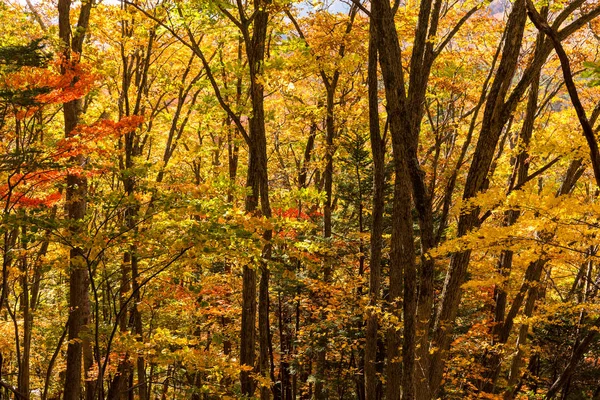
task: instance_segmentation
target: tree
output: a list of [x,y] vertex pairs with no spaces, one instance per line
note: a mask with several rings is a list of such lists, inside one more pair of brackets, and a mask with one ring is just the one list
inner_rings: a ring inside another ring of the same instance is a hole
[[592,397],[596,396],[598,305],[596,138],[600,96],[595,74],[599,6],[577,0],[536,5],[524,0],[511,4],[430,1],[326,3],[228,2],[192,0],[182,2],[60,3],[59,19],[52,3],[2,4],[0,15],[15,20],[0,35],[0,163],[2,281],[0,297],[0,390],[4,397],[147,399],[273,398],[280,400],[320,398],[358,399],[443,398]]

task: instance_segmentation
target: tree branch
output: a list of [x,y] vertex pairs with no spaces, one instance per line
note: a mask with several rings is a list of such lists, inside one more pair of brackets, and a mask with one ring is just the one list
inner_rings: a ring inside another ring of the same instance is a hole
[[574,108],[576,112],[590,151],[590,157],[597,186],[600,186],[600,154],[597,141],[592,127],[587,117],[575,86],[569,60],[567,55],[556,32],[548,24],[537,11],[531,0],[526,0],[527,14],[538,30],[544,33],[549,37],[558,56],[560,61],[565,83]]
[[135,8],[149,18],[159,24],[175,37],[178,41],[191,50],[199,57],[202,63],[210,82],[216,97],[221,107],[234,122],[239,131],[247,143],[249,143],[250,139],[238,115],[234,113],[230,106],[227,104],[222,96],[220,89],[213,74],[209,64],[198,43],[195,39],[190,29],[187,25],[185,26],[189,41],[185,40],[182,36],[176,33],[173,28],[169,26],[134,3],[127,0],[124,0],[125,3]]
[[452,29],[440,44],[434,51],[434,58],[437,57],[452,39],[464,24],[480,7],[480,5],[476,5],[467,12],[458,22]]

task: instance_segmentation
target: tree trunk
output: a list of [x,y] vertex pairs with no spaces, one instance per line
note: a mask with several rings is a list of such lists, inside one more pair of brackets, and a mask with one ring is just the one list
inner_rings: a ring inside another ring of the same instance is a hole
[[413,399],[415,394],[414,371],[416,340],[416,270],[412,220],[412,214],[410,160],[410,123],[406,111],[404,80],[400,60],[402,59],[392,9],[387,1],[373,1],[371,18],[376,22],[381,69],[385,86],[395,169],[394,205],[392,223],[389,300],[392,305],[392,313],[400,320],[398,300],[404,295],[403,304],[404,320],[402,364],[400,364],[399,346],[400,342],[399,333],[393,326],[387,334],[387,398],[391,400],[399,400],[401,393],[404,399]]
[[[520,50],[526,19],[525,4],[524,0],[517,0],[514,4],[507,23],[503,54],[490,91],[485,109],[481,131],[467,178],[463,195],[463,199],[468,200],[484,189],[489,169],[491,165],[495,150],[505,123],[504,110],[504,99],[515,72]],[[433,339],[430,348],[434,350],[430,360],[429,385],[432,390],[432,395],[436,395],[440,387],[448,351],[452,338],[451,333],[457,313],[462,293],[460,288],[464,281],[471,251],[467,250],[453,254],[444,284],[440,305],[436,317]],[[478,209],[461,215],[458,226],[458,237],[463,236],[479,224]]]
[[[540,71],[537,71],[533,79],[528,99],[525,118],[519,137],[519,145],[521,149],[514,162],[513,172],[509,182],[509,192],[515,187],[520,187],[525,184],[529,173],[529,154],[528,149],[532,137],[535,119],[538,109],[538,100]],[[494,325],[492,329],[492,344],[505,344],[500,339],[504,321],[507,302],[507,294],[503,287],[505,283],[501,282],[494,290]],[[492,352],[484,362],[484,367],[487,371],[484,375],[483,391],[493,392],[500,371],[501,361],[500,355],[496,352]],[[498,271],[504,279],[508,279],[512,270],[513,252],[505,249],[501,254],[498,263]],[[520,210],[510,210],[505,213],[505,226],[512,226],[520,216]],[[539,34],[536,43],[536,54],[542,50],[543,37]]]
[[[66,191],[67,216],[69,223],[69,233],[74,246],[70,249],[69,258],[69,306],[70,310],[64,396],[64,400],[79,400],[81,396],[82,362],[83,349],[82,334],[89,320],[89,296],[88,292],[89,280],[88,268],[83,249],[78,244],[85,232],[82,222],[86,212],[87,180],[84,175],[68,174]],[[71,33],[70,16],[71,0],[59,0],[58,6],[59,20],[59,37],[65,46],[64,56],[67,61],[71,60],[71,52],[81,54],[84,36],[88,26],[89,16],[93,2],[91,1],[82,4],[76,30]],[[69,137],[79,122],[79,118],[82,108],[82,101],[79,99],[63,104],[64,126],[65,136]],[[86,162],[85,155],[81,154],[70,158],[71,165],[84,166]],[[68,67],[66,64],[63,68],[63,74]]]
[[[330,82],[325,76],[327,89],[326,112],[326,136],[325,169],[323,174],[325,195],[323,221],[323,238],[327,241],[331,238],[332,232],[332,203],[333,169],[334,141],[335,131],[334,108],[334,101],[339,73],[336,71],[333,78]],[[319,342],[320,350],[317,351],[316,364],[315,400],[324,400],[329,398],[324,384],[325,382],[328,335],[326,333],[321,335]],[[331,264],[331,257],[325,255],[323,271],[323,282],[330,283],[332,271]],[[327,317],[322,310],[320,320],[325,321]]]
[[[21,273],[21,285],[22,289],[20,306],[23,320],[23,333],[21,357],[18,372],[18,382],[17,391],[28,398],[30,391],[30,368],[31,340],[33,320],[33,305],[30,297],[29,280],[27,255],[24,254],[19,261]],[[22,226],[21,230],[22,240],[22,249],[27,251],[26,232],[26,228]]]
[[378,316],[375,310],[378,306],[381,281],[381,270],[384,200],[385,176],[385,144],[381,136],[379,124],[378,107],[377,50],[376,30],[372,21],[369,28],[370,37],[369,42],[368,75],[369,115],[370,141],[373,158],[373,192],[372,219],[370,249],[369,303],[369,308],[367,312],[367,318],[365,338],[365,355],[364,360],[365,392],[366,400],[376,400],[379,392],[380,383],[377,376],[378,324]]
[[[268,183],[266,141],[264,105],[264,87],[260,80],[265,54],[265,48],[269,15],[267,8],[269,1],[256,0],[254,5],[255,9],[253,32],[250,43],[246,43],[246,51],[249,62],[250,76],[250,94],[252,106],[252,116],[249,122],[249,163],[247,181],[247,185],[251,190],[246,199],[246,212],[255,213],[259,206],[263,216],[267,218],[271,218],[271,211],[268,193]],[[256,270],[244,265],[243,276],[242,322],[241,333],[240,365],[253,366],[255,357],[256,288]],[[267,242],[263,250],[260,268],[261,274],[259,313],[259,361],[258,370],[262,377],[267,379],[270,375],[269,366],[269,348],[270,338],[268,284],[269,274],[266,262],[270,257],[271,245]],[[254,384],[250,378],[248,371],[242,371],[240,378],[243,394],[250,396],[254,393]],[[268,386],[260,389],[261,400],[269,399],[271,390]],[[266,230],[263,234],[263,238],[268,242],[272,236],[271,230]]]

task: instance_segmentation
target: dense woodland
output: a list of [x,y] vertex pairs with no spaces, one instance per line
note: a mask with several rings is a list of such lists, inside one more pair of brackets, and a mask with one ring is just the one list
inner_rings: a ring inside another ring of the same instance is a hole
[[90,399],[227,399],[505,399],[528,398],[600,399],[600,149],[600,2],[596,0],[369,0],[294,2],[275,0],[25,0],[0,2],[0,251],[2,264],[0,302],[0,399]]

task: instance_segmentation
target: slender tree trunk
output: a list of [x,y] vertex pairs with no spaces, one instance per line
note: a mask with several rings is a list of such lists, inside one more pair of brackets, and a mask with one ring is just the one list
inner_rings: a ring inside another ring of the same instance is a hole
[[558,393],[569,381],[577,366],[590,347],[598,338],[598,327],[600,327],[600,319],[597,319],[592,329],[574,348],[568,363],[565,368],[559,376],[553,383],[547,393],[545,398],[548,399],[554,398]]
[[377,49],[376,29],[371,21],[369,29],[370,38],[369,43],[368,74],[369,116],[370,137],[373,160],[373,196],[370,252],[369,301],[369,308],[367,312],[366,335],[364,368],[365,380],[365,392],[366,400],[376,400],[378,395],[380,383],[377,376],[378,324],[378,316],[376,310],[378,306],[381,281],[381,269],[384,199],[385,175],[385,144],[381,136],[379,124],[378,107]]
[[[77,174],[68,174],[66,191],[67,216],[69,223],[69,233],[74,245],[70,250],[69,259],[69,305],[70,309],[64,395],[64,400],[80,400],[81,394],[83,339],[82,335],[89,320],[89,296],[88,292],[89,280],[88,267],[82,247],[78,244],[85,232],[82,222],[86,213],[87,180],[85,176]],[[71,60],[71,52],[81,54],[83,40],[88,24],[89,16],[93,1],[83,3],[81,7],[76,31],[72,32],[70,22],[70,12],[71,0],[59,0],[58,6],[59,18],[59,37],[65,45],[65,60]],[[69,137],[79,122],[82,105],[81,99],[77,99],[63,105],[64,125],[65,136]],[[86,162],[85,155],[81,154],[70,159],[71,165],[84,166]],[[69,65],[62,67],[64,72]]]
[[[65,400],[79,400],[81,396],[82,362],[83,348],[82,334],[85,326],[89,320],[89,296],[88,292],[89,280],[87,266],[81,247],[75,247],[70,251],[69,296],[70,316],[69,320],[67,358],[67,367],[65,375],[65,385],[64,396]],[[72,235],[79,235],[83,231],[76,225],[85,215],[85,203],[83,199],[87,185],[86,178],[70,175],[67,180],[67,192],[68,216],[72,224],[70,231]]]
[[[127,390],[127,384],[128,378],[131,372],[131,367],[129,358],[126,354],[125,359],[121,361],[117,369],[117,372],[109,386],[107,394],[109,400],[116,400],[122,398],[120,394],[125,394]],[[123,257],[123,262],[121,268],[121,281],[119,289],[119,301],[120,309],[126,308],[125,300],[131,288],[130,282],[131,266],[130,253],[126,252]],[[128,332],[127,313],[123,312],[118,320],[119,330],[122,334]]]
[[281,291],[278,295],[279,332],[280,334],[280,364],[279,369],[281,386],[280,384],[280,394],[274,396],[274,398],[284,400],[292,400],[292,385],[289,358],[292,353],[292,334],[290,330],[290,326],[292,322],[290,306],[282,297]]
[[[524,347],[526,344],[529,327],[529,323],[524,323],[520,326],[516,344],[516,351],[513,357],[510,368],[509,377],[507,385],[508,389],[505,394],[505,399],[509,399],[514,397],[514,391],[520,377],[520,370],[522,366]],[[536,300],[538,296],[538,287],[534,284],[529,290],[523,313],[525,318],[529,318],[532,316]]]
[[[250,76],[250,94],[252,106],[252,116],[249,122],[249,163],[247,181],[247,185],[251,190],[246,199],[246,212],[255,213],[259,206],[263,216],[267,218],[271,217],[268,188],[267,160],[264,103],[264,87],[260,80],[264,59],[269,15],[267,9],[268,1],[255,0],[254,6],[255,10],[252,36],[250,43],[246,43],[246,51],[249,62]],[[255,353],[256,293],[256,270],[244,265],[243,272],[242,325],[241,332],[240,365],[250,367],[254,365]],[[259,301],[259,361],[258,370],[264,379],[270,377],[269,361],[269,349],[270,337],[268,285],[269,275],[267,262],[271,254],[271,246],[269,242],[272,235],[271,230],[266,230],[262,236],[267,242],[263,250],[260,268],[261,274]],[[254,385],[247,371],[242,371],[240,377],[242,388],[242,393],[249,396],[254,392]],[[269,399],[271,391],[270,387],[262,387],[260,391],[261,400]]]
[[[339,73],[335,72],[332,81],[327,80],[326,111],[326,138],[325,167],[323,176],[325,196],[323,222],[323,238],[327,241],[331,238],[332,232],[332,205],[333,171],[334,139],[335,133],[334,106],[334,101]],[[328,335],[322,333],[319,345],[320,349],[317,353],[316,358],[315,400],[326,400],[328,396],[325,385],[326,366]],[[325,257],[323,272],[323,280],[327,285],[331,280],[332,269],[330,257]],[[321,311],[321,320],[326,320],[325,312]]]
[[250,376],[249,368],[253,367],[255,358],[254,352],[255,344],[256,302],[256,271],[252,268],[244,265],[243,270],[242,311],[240,353],[240,365],[246,369],[242,370],[240,374],[241,389],[243,394],[250,396],[254,391],[254,386]]
[[[34,306],[31,302],[30,293],[27,255],[25,253],[19,261],[21,273],[21,285],[22,289],[20,306],[23,320],[23,326],[22,330],[23,334],[22,345],[21,358],[18,371],[18,382],[17,389],[19,393],[28,397],[30,392],[30,368],[31,340],[33,320],[32,307]],[[27,251],[26,232],[26,227],[21,227],[22,245],[22,249]]]
[[[390,313],[396,318],[392,319],[393,324],[386,333],[387,340],[386,391],[386,399],[399,400],[405,389],[403,383],[403,369],[412,366],[404,364],[404,354],[400,354],[400,347],[402,342],[400,333],[401,309],[402,297],[407,294],[407,289],[403,291],[404,275],[406,270],[403,266],[412,263],[414,267],[414,255],[409,252],[414,249],[412,241],[412,223],[410,203],[410,194],[406,179],[407,175],[402,174],[403,168],[400,160],[395,161],[401,165],[396,167],[396,181],[394,187],[394,196],[390,264],[390,278],[389,291]],[[405,321],[404,335],[409,335],[406,325]]]

